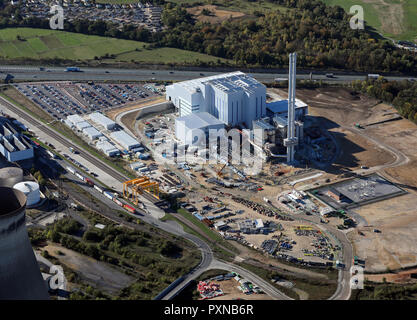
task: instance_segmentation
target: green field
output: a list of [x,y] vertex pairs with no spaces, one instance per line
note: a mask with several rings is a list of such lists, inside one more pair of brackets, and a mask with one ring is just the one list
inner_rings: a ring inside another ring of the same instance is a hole
[[188,64],[199,62],[218,62],[218,58],[204,54],[172,48],[167,48],[145,49],[146,44],[142,42],[73,33],[63,31],[28,28],[8,28],[0,30],[0,58],[13,59],[30,59],[37,60],[60,59],[71,60],[75,61],[80,60],[84,61],[92,60],[96,57],[101,57],[107,55],[115,55],[110,59],[105,59],[105,62],[133,62],[167,64],[165,63]]
[[364,9],[365,21],[385,36],[399,40],[412,40],[417,41],[417,0],[331,0],[321,0],[328,5],[338,5],[344,8],[348,13],[351,6],[356,5],[361,5]]

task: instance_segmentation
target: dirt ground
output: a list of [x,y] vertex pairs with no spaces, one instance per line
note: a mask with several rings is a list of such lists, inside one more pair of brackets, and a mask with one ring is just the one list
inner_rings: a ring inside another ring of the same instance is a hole
[[110,110],[106,112],[106,116],[114,120],[118,114],[119,114],[126,111],[138,109],[142,107],[144,107],[160,102],[164,102],[165,100],[166,99],[158,96],[156,97],[149,98],[143,101],[140,102],[142,103],[127,106]]
[[[50,244],[42,249],[47,250],[50,255],[58,259],[63,264],[80,274],[86,281],[92,283],[97,287],[105,290],[114,293],[127,286],[134,281],[134,278],[122,273],[102,262],[97,261],[94,259],[80,254],[72,250],[67,249],[59,245]],[[64,252],[64,255],[58,255],[58,251]]]
[[[345,171],[355,170],[362,165],[370,167],[382,166],[376,171],[406,190],[409,194],[361,207],[354,210],[368,221],[369,227],[360,228],[364,235],[360,235],[356,230],[349,234],[356,255],[366,260],[366,270],[372,272],[381,272],[415,266],[417,261],[417,125],[405,119],[391,120],[399,117],[393,107],[360,95],[352,95],[347,89],[339,88],[324,88],[316,90],[297,89],[297,97],[309,105],[309,113],[317,118],[317,122],[330,130],[342,149],[341,155],[329,172],[336,175]],[[383,166],[397,163],[398,155],[404,155],[404,160],[396,167],[383,168]],[[359,123],[364,128],[359,130],[362,136],[353,130],[355,123]],[[384,144],[394,149],[394,154],[375,143]],[[277,89],[272,89],[278,94],[285,96],[285,91]],[[373,233],[374,228],[380,229],[383,233]],[[371,141],[366,137],[373,138],[376,142]]]
[[[372,142],[349,130],[357,123],[362,125],[390,119],[396,114],[396,109],[384,104],[379,104],[376,100],[368,98],[362,95],[352,95],[348,89],[340,88],[320,88],[322,89],[311,90],[303,89],[297,90],[297,97],[309,105],[309,114],[314,116],[313,124],[327,128],[335,138],[342,151],[339,157],[327,171],[336,175],[344,172],[358,169],[363,165],[370,167],[381,165],[393,162],[395,158],[391,153],[379,147]],[[286,96],[286,91],[279,89],[272,89],[271,91],[282,96]]]
[[[349,235],[356,253],[359,257],[366,260],[366,266],[365,270],[371,272],[383,272],[389,270],[396,270],[417,265],[417,197],[411,193],[402,196],[364,206],[354,210],[359,214],[366,219],[370,226],[359,228],[363,232],[363,236],[351,231]],[[372,232],[375,228],[380,230],[381,233]]]
[[415,278],[411,278],[412,276],[415,277],[417,274],[417,269],[410,269],[412,270],[403,271],[396,273],[374,274],[376,275],[365,275],[365,279],[366,279],[373,282],[383,282],[385,277],[385,281],[392,283],[416,283],[417,279]]
[[216,297],[209,300],[232,300],[236,299],[249,300],[273,300],[271,297],[266,294],[253,294],[255,293],[248,295],[244,294],[241,290],[238,289],[239,283],[234,279],[229,279],[231,280],[217,281],[210,281],[213,283],[220,285],[220,289],[223,291],[224,295],[222,296]]
[[[213,5],[206,5],[202,6],[199,6],[187,9],[188,13],[189,13],[197,17],[198,21],[204,22],[208,22],[213,24],[217,24],[222,22],[230,18],[239,18],[245,16],[245,14],[241,12],[239,12],[223,10],[218,9],[217,6]],[[201,14],[203,9],[208,9],[211,13],[209,16]]]

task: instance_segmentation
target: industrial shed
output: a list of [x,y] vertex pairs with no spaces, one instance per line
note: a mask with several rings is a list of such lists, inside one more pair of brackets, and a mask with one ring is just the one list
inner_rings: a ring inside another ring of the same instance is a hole
[[90,127],[92,127],[91,124],[86,121],[81,121],[83,122],[79,122],[75,124],[76,128],[81,131],[85,131],[83,130]]
[[76,125],[78,123],[86,121],[78,115],[69,115],[66,120],[67,120],[71,123],[73,124],[71,125]]
[[102,136],[104,135],[95,128],[93,127],[88,127],[83,129],[83,133],[91,140],[93,140],[97,139]]
[[94,122],[102,126],[108,130],[112,130],[116,128],[116,123],[112,120],[100,113],[96,112],[89,114],[89,118]]
[[104,153],[108,156],[111,157],[116,156],[120,154],[120,152],[114,145],[109,142],[104,140],[105,141],[101,141],[97,142],[96,147],[96,148]]
[[206,137],[209,133],[209,129],[214,129],[219,130],[224,128],[225,124],[210,114],[206,112],[200,112],[198,113],[193,113],[189,115],[175,119],[175,134],[177,138],[186,144],[193,144],[197,143],[200,131],[201,129],[204,133]]
[[110,134],[110,137],[125,149],[128,150],[134,149],[140,147],[141,145],[139,142],[124,131],[117,131]]

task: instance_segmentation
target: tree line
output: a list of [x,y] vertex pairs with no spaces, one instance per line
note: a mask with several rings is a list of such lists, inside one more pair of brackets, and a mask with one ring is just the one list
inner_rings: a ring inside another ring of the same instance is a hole
[[353,89],[385,102],[393,105],[398,111],[401,116],[417,124],[417,82],[405,80],[401,81],[388,81],[381,76],[379,79],[362,81],[358,80],[352,82]]
[[[417,73],[417,58],[408,51],[396,47],[388,40],[376,38],[368,27],[366,30],[352,30],[349,25],[351,17],[339,6],[327,6],[319,0],[268,0],[291,9],[283,11],[273,10],[267,13],[255,12],[254,16],[241,19],[229,19],[219,24],[212,24],[195,20],[187,11],[185,6],[172,3],[165,3],[162,20],[167,29],[160,32],[151,32],[145,28],[125,25],[120,29],[113,23],[106,21],[96,21],[78,20],[71,22],[66,21],[64,25],[66,31],[141,41],[149,43],[148,48],[159,47],[173,47],[203,53],[230,60],[231,64],[248,67],[286,67],[288,63],[288,53],[298,51],[298,66],[305,69],[323,69],[348,70],[360,72],[390,72]],[[33,17],[22,19],[19,7],[5,5],[0,12],[0,28],[18,26],[49,28],[49,21]]]

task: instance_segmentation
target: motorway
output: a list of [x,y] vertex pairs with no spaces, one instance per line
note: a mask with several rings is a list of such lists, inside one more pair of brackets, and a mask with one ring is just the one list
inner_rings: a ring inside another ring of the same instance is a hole
[[[210,71],[210,69],[203,69],[196,71],[166,69],[168,70],[154,69],[132,69],[110,68],[80,68],[82,72],[65,72],[63,67],[44,67],[45,69],[41,72],[40,67],[30,66],[12,66],[2,65],[0,68],[0,79],[6,76],[6,74],[11,74],[15,80],[22,81],[86,81],[90,80],[97,81],[148,81],[152,80],[171,81],[180,81],[193,79],[201,77],[215,75],[226,71]],[[336,83],[345,82],[350,82],[354,80],[366,80],[365,74],[347,74],[334,72],[334,78],[328,78],[325,71],[313,72],[313,79]],[[267,72],[263,73],[257,72],[247,72],[261,82],[272,82],[277,78],[287,79],[289,74],[284,71],[277,73]],[[402,76],[386,76],[385,78],[389,80],[394,80],[415,79],[417,82],[417,78]],[[310,79],[309,73],[297,72],[297,79]],[[230,68],[227,72],[239,70]]]

